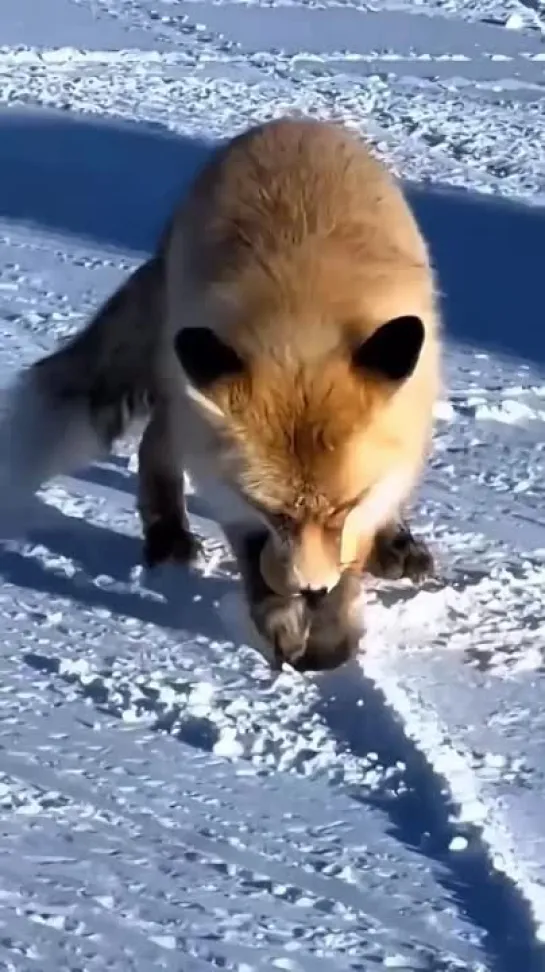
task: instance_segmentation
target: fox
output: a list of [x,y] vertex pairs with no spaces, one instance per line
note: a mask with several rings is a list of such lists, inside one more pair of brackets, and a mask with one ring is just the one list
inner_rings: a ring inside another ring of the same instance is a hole
[[187,566],[199,556],[200,545],[189,524],[184,482],[187,475],[223,531],[239,568],[249,615],[280,663],[287,661],[300,670],[338,667],[353,656],[365,627],[360,603],[364,576],[422,578],[434,572],[434,559],[426,543],[414,535],[405,512],[423,473],[431,449],[434,407],[441,384],[441,327],[435,276],[426,242],[399,182],[360,135],[340,123],[290,115],[250,126],[214,148],[167,223],[154,251],[104,302],[83,329],[18,374],[8,397],[3,436],[4,483],[21,498],[57,475],[70,473],[108,454],[137,420],[144,426],[138,445],[137,507],[143,538],[142,560],[149,569],[169,560]]

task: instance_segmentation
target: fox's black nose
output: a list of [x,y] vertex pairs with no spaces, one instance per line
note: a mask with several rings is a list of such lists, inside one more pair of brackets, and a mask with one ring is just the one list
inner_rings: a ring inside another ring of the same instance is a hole
[[328,587],[324,587],[319,589],[309,588],[302,589],[301,594],[304,599],[310,608],[317,608],[319,605],[328,594]]

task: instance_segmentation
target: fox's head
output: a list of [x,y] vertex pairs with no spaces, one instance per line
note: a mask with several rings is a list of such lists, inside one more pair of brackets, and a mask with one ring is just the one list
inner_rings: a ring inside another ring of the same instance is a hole
[[189,393],[208,422],[215,427],[220,472],[268,526],[273,538],[276,552],[289,567],[292,584],[298,589],[329,590],[336,584],[348,558],[357,553],[342,542],[347,530],[358,529],[358,516],[372,505],[373,486],[386,483],[396,466],[401,430],[387,420],[389,404],[396,392],[412,374],[418,362],[425,337],[424,325],[418,316],[400,316],[384,322],[362,339],[355,330],[338,334],[337,344],[325,353],[292,354],[289,343],[279,341],[266,356],[260,346],[253,354],[250,342],[229,343],[211,329],[186,327],[176,335],[175,348],[187,380]]

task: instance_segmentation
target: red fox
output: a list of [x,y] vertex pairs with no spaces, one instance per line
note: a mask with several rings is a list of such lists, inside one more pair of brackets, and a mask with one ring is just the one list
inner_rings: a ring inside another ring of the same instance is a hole
[[239,562],[252,618],[280,657],[300,667],[335,667],[351,655],[357,641],[352,610],[363,569],[384,575],[422,575],[434,569],[430,552],[402,520],[403,509],[419,479],[431,444],[433,408],[440,384],[440,327],[433,274],[425,242],[399,186],[360,139],[341,125],[289,116],[250,128],[216,149],[173,216],[153,257],[134,272],[79,335],[22,374],[11,393],[6,469],[12,487],[33,491],[48,478],[99,458],[141,413],[148,418],[139,447],[138,506],[143,528],[145,562],[150,566],[169,559],[188,563],[199,549],[188,525],[183,476],[186,471],[222,527]]

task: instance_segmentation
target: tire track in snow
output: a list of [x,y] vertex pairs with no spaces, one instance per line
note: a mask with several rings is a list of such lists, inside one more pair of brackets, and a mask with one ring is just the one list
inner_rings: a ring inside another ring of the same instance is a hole
[[[388,814],[397,837],[443,866],[438,879],[455,898],[464,913],[486,933],[485,941],[492,969],[509,972],[518,967],[538,972],[545,966],[545,946],[536,937],[536,924],[540,930],[545,924],[545,902],[542,890],[517,859],[514,836],[495,807],[484,822],[463,823],[464,811],[483,802],[481,787],[469,760],[454,747],[436,712],[427,710],[424,699],[410,699],[392,669],[392,651],[402,650],[403,635],[397,637],[395,620],[389,619],[386,632],[381,635],[380,624],[372,624],[367,649],[362,661],[341,672],[316,677],[322,695],[316,711],[338,739],[344,741],[352,754],[367,757],[371,745],[375,749],[380,765],[387,767],[403,766],[404,791],[392,799],[391,792],[378,793],[376,804]],[[514,514],[528,527],[518,531],[518,550],[545,546],[545,527],[522,502],[515,504]],[[472,508],[469,491],[462,488],[457,516],[463,511],[464,496],[472,528],[505,543],[514,535],[502,519],[490,517],[495,529],[491,531]],[[423,496],[453,504],[450,492],[437,485],[427,487]],[[485,488],[478,500],[487,513],[494,509],[494,492]],[[430,630],[421,629],[425,640],[434,640]],[[453,849],[459,837],[463,842],[461,851]]]
[[[436,716],[431,713],[429,723],[415,715],[401,688],[380,663],[374,663],[370,652],[361,664],[370,676],[366,678],[356,664],[337,678],[328,676],[327,686],[317,710],[331,731],[348,746],[352,754],[365,757],[372,744],[383,767],[403,766],[404,790],[393,799],[391,793],[377,794],[376,803],[389,817],[394,836],[439,864],[438,879],[474,924],[484,930],[489,967],[497,972],[512,972],[516,968],[523,968],[529,972],[542,972],[545,955],[545,949],[535,936],[535,921],[531,906],[524,898],[524,890],[515,880],[520,877],[516,862],[509,862],[503,873],[497,869],[492,835],[497,836],[497,830],[482,831],[479,825],[462,825],[458,822],[460,805],[466,804],[472,788],[478,788],[472,770],[452,749],[446,733],[437,741]],[[454,839],[461,836],[469,845],[461,851],[452,849]],[[377,643],[374,653],[379,656],[384,647]],[[425,745],[430,738],[437,744],[434,748]],[[461,787],[456,786],[456,776],[461,777]]]
[[[352,752],[365,751],[361,746],[367,732],[381,741],[378,751],[381,762],[406,764],[405,780],[410,791],[393,802],[386,797],[379,802],[389,813],[399,838],[449,867],[444,885],[452,889],[465,912],[487,933],[486,941],[493,968],[509,972],[518,967],[539,972],[544,966],[545,893],[542,885],[520,859],[516,838],[497,800],[487,798],[468,755],[441,722],[441,715],[426,703],[424,685],[422,695],[408,692],[395,670],[395,652],[403,649],[403,630],[397,636],[395,619],[388,619],[383,633],[379,622],[372,631],[363,665],[367,677],[360,695],[355,676],[339,675],[339,691],[333,707],[326,696],[324,717],[330,727],[345,738]],[[474,532],[503,545],[527,561],[533,550],[545,550],[545,521],[535,509],[509,496],[509,502],[490,487],[458,483],[455,495],[439,483],[431,481],[423,489],[423,501],[439,507],[439,516],[449,515],[451,521],[467,522],[466,532]],[[362,694],[365,699],[362,712],[350,723],[346,717],[347,709],[354,714]],[[433,642],[433,635],[423,622],[421,629],[422,640]],[[449,850],[452,840],[461,835],[461,850]],[[503,502],[505,515],[498,515]],[[418,630],[417,610],[414,622]]]

